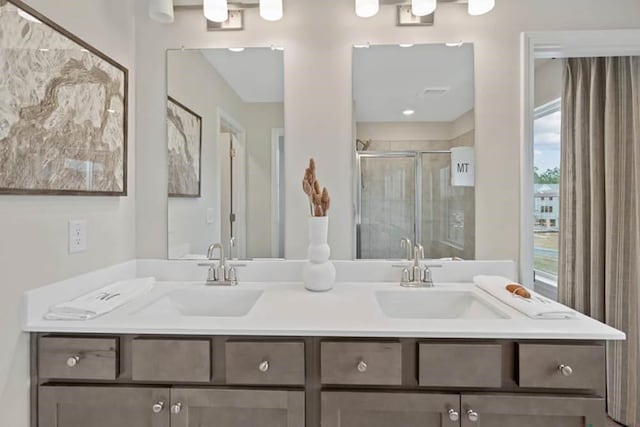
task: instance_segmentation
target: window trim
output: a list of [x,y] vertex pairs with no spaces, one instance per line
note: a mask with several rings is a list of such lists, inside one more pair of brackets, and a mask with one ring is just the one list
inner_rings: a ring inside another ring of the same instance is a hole
[[521,155],[520,194],[520,249],[519,254],[520,280],[523,285],[532,287],[534,283],[533,270],[533,233],[534,217],[531,213],[534,208],[534,201],[531,195],[533,188],[533,160],[534,156],[533,141],[534,87],[535,58],[562,58],[592,56],[640,56],[640,30],[590,30],[588,31],[550,31],[522,32],[521,37]]

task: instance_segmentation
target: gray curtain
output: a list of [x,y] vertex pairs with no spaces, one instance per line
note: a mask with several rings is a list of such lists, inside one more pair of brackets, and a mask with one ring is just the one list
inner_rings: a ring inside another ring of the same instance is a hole
[[607,404],[609,416],[627,426],[640,426],[640,325],[639,321],[640,253],[640,57],[610,57],[606,58],[574,58],[566,60],[562,106],[561,176],[560,207],[560,259],[558,289],[561,302],[625,332],[628,340],[622,342],[612,342],[607,345]]

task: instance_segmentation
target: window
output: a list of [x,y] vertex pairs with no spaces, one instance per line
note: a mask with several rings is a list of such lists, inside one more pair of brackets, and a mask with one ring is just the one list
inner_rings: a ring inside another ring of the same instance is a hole
[[561,99],[557,100],[536,109],[534,121],[534,225],[534,272],[536,280],[552,285],[557,285],[559,243],[558,236],[558,222],[560,163],[561,107]]

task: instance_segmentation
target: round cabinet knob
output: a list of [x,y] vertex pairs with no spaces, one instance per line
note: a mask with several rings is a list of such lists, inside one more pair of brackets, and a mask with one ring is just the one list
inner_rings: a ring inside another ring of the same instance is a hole
[[76,366],[79,362],[81,358],[77,355],[76,355],[69,357],[66,361],[66,365],[70,368],[72,368]]
[[563,376],[568,377],[572,375],[573,373],[573,372],[572,368],[568,365],[560,365],[558,368],[560,372]]
[[182,407],[182,403],[177,403],[171,406],[171,413],[175,415],[179,414],[181,411]]
[[360,360],[357,365],[357,370],[362,373],[366,372],[368,367],[367,363],[363,360]]
[[450,420],[455,422],[459,420],[459,413],[453,409],[449,409],[448,413],[449,417]]
[[270,367],[269,361],[267,360],[263,360],[259,365],[259,370],[264,373],[268,371]]
[[153,413],[157,414],[161,412],[164,409],[165,403],[161,401],[156,403],[152,406],[152,409]]
[[471,409],[467,411],[467,417],[470,422],[477,422],[479,419],[479,414]]

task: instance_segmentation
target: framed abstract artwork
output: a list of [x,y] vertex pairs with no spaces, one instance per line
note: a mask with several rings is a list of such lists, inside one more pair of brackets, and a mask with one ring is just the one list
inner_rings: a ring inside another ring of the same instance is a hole
[[0,194],[39,194],[127,196],[127,146],[128,70],[107,56],[18,0],[0,0],[0,142]]
[[202,117],[171,97],[168,97],[167,112],[168,169],[168,193],[169,197],[197,198],[201,196],[201,156],[202,134]]

